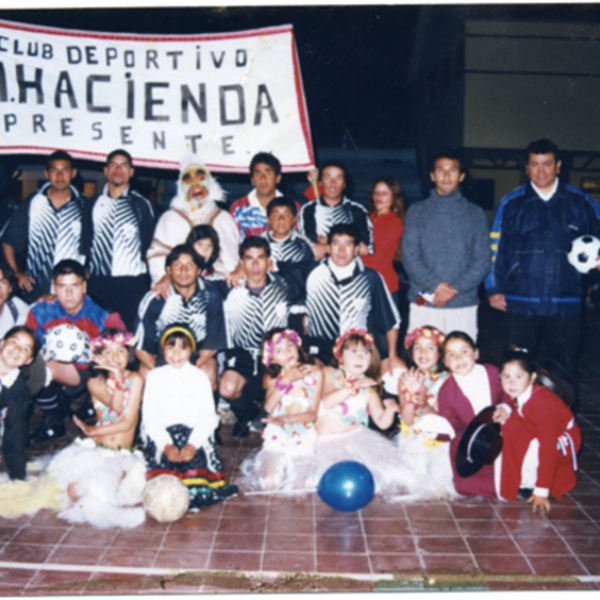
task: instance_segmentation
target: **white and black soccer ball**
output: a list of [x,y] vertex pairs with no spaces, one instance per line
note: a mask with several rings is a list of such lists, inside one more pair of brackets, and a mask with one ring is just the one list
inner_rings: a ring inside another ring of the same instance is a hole
[[42,355],[45,361],[53,360],[66,363],[87,363],[91,361],[91,356],[90,341],[88,335],[72,324],[62,324],[49,329],[45,333],[42,349]]
[[190,495],[187,488],[180,479],[172,475],[162,474],[157,477],[152,479],[147,483],[144,495],[144,507],[148,515],[159,522],[163,523],[172,522],[182,518],[188,509],[190,501]]
[[587,273],[598,265],[597,259],[600,255],[600,239],[590,235],[585,235],[577,238],[572,242],[568,256],[568,260],[571,265],[581,273]]

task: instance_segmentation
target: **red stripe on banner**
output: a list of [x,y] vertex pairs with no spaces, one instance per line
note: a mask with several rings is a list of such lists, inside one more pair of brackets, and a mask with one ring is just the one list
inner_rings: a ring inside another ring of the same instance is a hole
[[88,37],[109,40],[160,41],[180,41],[184,42],[195,41],[210,41],[241,38],[282,33],[293,31],[292,24],[248,30],[215,34],[164,35],[146,34],[109,33],[95,32],[83,30],[63,29],[52,27],[31,25],[23,23],[0,20],[0,26],[13,30],[44,33],[44,34],[74,37]]
[[[306,107],[306,102],[303,88],[297,51],[295,40],[295,34],[292,28],[291,34],[292,58],[294,67],[294,75],[299,113],[306,146],[309,157],[312,162],[307,165],[301,165],[307,168],[314,165],[314,155],[310,132]],[[292,170],[292,168],[299,165],[289,166],[288,169]]]

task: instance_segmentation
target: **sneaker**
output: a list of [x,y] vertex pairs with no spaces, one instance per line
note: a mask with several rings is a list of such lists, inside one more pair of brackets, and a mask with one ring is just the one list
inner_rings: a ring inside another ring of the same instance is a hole
[[62,421],[53,418],[51,419],[45,419],[42,423],[31,435],[29,439],[29,445],[41,443],[52,439],[63,437],[66,433],[66,429],[64,420]]

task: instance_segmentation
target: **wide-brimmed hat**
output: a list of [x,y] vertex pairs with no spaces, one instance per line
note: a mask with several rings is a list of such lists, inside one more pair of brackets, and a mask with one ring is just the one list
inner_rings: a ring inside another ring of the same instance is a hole
[[494,405],[481,410],[469,424],[464,433],[459,445],[455,461],[457,472],[462,477],[469,477],[475,474],[486,464],[491,465],[501,452],[503,443],[499,424],[492,421],[492,417],[496,409]]

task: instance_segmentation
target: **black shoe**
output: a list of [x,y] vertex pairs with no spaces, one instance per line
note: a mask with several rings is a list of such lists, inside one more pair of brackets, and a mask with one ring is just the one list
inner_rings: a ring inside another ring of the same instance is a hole
[[247,422],[237,421],[236,422],[233,427],[232,436],[234,438],[243,438],[247,437],[250,431],[249,427]]
[[44,420],[40,426],[32,433],[29,439],[29,444],[35,444],[42,443],[51,439],[63,437],[66,433],[65,421],[52,418],[44,419]]

